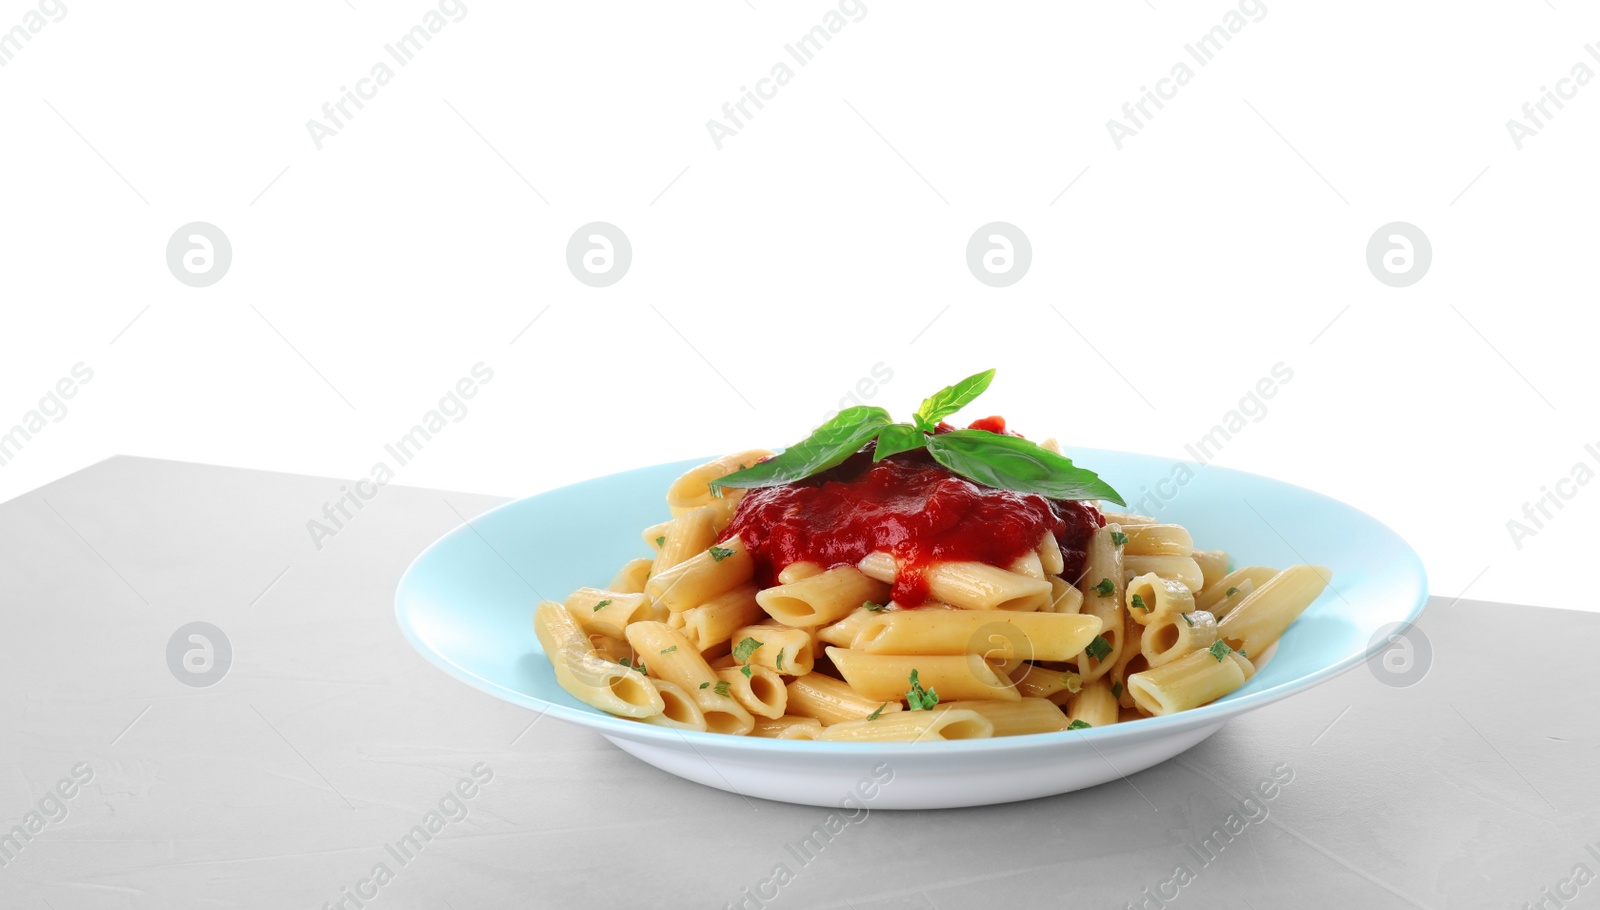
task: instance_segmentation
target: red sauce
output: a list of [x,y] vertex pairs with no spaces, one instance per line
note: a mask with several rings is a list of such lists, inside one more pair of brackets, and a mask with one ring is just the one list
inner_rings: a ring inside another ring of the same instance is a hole
[[[922,571],[940,561],[978,561],[1002,567],[1035,548],[1044,531],[1051,530],[1062,550],[1065,579],[1075,579],[1082,572],[1089,538],[1105,519],[1093,504],[1058,500],[983,486],[948,471],[921,448],[872,463],[872,443],[835,468],[799,482],[747,491],[721,539],[739,536],[755,560],[758,584],[772,586],[779,571],[795,562],[812,561],[826,568],[856,564],[869,553],[885,550],[895,556],[900,568],[891,596],[900,606],[919,606],[929,598]],[[987,417],[978,428],[1004,432],[1004,420]]]

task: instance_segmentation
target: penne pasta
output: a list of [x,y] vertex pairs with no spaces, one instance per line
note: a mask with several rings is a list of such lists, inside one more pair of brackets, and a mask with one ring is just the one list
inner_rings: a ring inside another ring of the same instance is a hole
[[1076,664],[1086,684],[1107,674],[1117,662],[1125,646],[1123,599],[1124,579],[1121,548],[1114,541],[1121,532],[1120,525],[1109,523],[1097,530],[1090,539],[1085,567],[1078,585],[1082,599],[1081,613],[1101,619],[1102,629],[1098,637],[1092,640],[1090,648],[1078,656]]
[[1284,570],[1256,588],[1222,618],[1217,627],[1217,636],[1235,650],[1259,656],[1266,648],[1275,643],[1291,622],[1321,594],[1331,579],[1331,571],[1325,567],[1310,565],[1298,565]]
[[770,719],[783,716],[787,705],[787,689],[778,673],[765,667],[750,665],[748,677],[739,669],[729,668],[716,671],[718,678],[728,683],[730,692],[736,701],[753,715]]
[[1210,647],[1217,639],[1217,623],[1213,615],[1205,611],[1164,614],[1145,627],[1141,640],[1141,649],[1147,665],[1152,668],[1162,666],[1194,651]]
[[1190,554],[1202,571],[1203,586],[1208,588],[1220,580],[1228,573],[1230,562],[1229,554],[1222,550],[1200,550],[1196,549]]
[[777,718],[758,718],[750,735],[768,738],[791,739],[817,739],[823,730],[823,724],[815,718],[792,715],[785,715]]
[[1170,614],[1188,612],[1195,608],[1194,597],[1190,589],[1178,581],[1162,577],[1154,573],[1146,573],[1130,580],[1126,589],[1126,601],[1129,616],[1139,625],[1149,625],[1157,619]]
[[565,690],[581,701],[618,716],[640,719],[662,713],[665,705],[659,692],[640,673],[600,656],[594,652],[587,637],[571,613],[561,604],[545,600],[536,607],[534,617],[535,633],[554,670],[557,681]]
[[889,585],[865,575],[853,566],[841,566],[785,584],[763,590],[756,597],[759,604],[772,618],[790,626],[809,628],[825,625],[838,621],[867,602],[882,602],[888,599]]
[[945,562],[932,564],[925,572],[924,579],[929,591],[937,599],[963,609],[1025,612],[1038,610],[1049,603],[1051,587],[1043,578],[1020,574],[994,566],[975,562]]
[[1240,688],[1247,679],[1245,668],[1250,665],[1243,657],[1231,652],[1219,658],[1208,650],[1193,652],[1170,663],[1131,675],[1127,682],[1127,689],[1138,708],[1148,714],[1159,716],[1190,709],[1211,702]]
[[754,564],[742,542],[736,537],[705,550],[663,572],[653,574],[646,584],[646,593],[653,601],[663,604],[672,612],[680,612],[701,604],[750,581],[754,572]]
[[994,724],[977,711],[962,708],[943,711],[922,711],[885,714],[875,719],[848,721],[825,727],[818,739],[833,742],[909,742],[988,738],[994,734]]
[[817,719],[826,726],[846,721],[863,719],[876,711],[893,713],[904,709],[897,697],[876,702],[856,691],[846,682],[817,672],[790,680],[786,687],[788,692],[787,708],[790,714]]
[[927,656],[916,656],[876,654],[829,646],[825,653],[852,689],[868,699],[900,699],[908,689],[911,671],[917,670],[922,687],[937,692],[942,699],[949,701],[968,699],[993,700],[1016,700],[1021,697],[1008,677],[1002,675],[977,654]]
[[1068,702],[1067,717],[1069,724],[1082,723],[1092,727],[1108,726],[1119,721],[1119,710],[1116,696],[1113,695],[1111,682],[1102,678],[1087,684]]
[[1124,558],[1124,571],[1128,579],[1151,572],[1163,578],[1180,582],[1192,591],[1197,591],[1203,589],[1203,575],[1198,564],[1192,557],[1187,555],[1177,556],[1166,555],[1156,556],[1141,556],[1129,555]]
[[992,611],[937,611],[907,610],[878,613],[860,621],[850,647],[866,653],[900,655],[957,655],[970,653],[1001,660],[1066,660],[1076,657],[1101,630],[1102,622],[1098,617],[1075,614],[1019,613]]
[[1179,525],[1151,523],[1147,524],[1131,524],[1121,528],[1127,539],[1123,547],[1124,556],[1191,556],[1194,546],[1192,537],[1186,529]]
[[630,624],[625,630],[628,641],[645,665],[649,674],[674,684],[689,695],[701,709],[709,732],[745,735],[752,729],[754,722],[749,712],[733,698],[728,689],[690,642],[681,633],[671,630],[664,623],[647,621]]

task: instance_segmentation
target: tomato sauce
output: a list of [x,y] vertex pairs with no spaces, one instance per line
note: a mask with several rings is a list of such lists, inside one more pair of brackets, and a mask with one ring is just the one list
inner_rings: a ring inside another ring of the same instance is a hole
[[[1044,531],[1051,530],[1062,550],[1065,579],[1074,580],[1082,572],[1090,535],[1106,521],[1092,503],[1059,500],[988,487],[963,478],[938,464],[924,448],[897,454],[874,464],[872,442],[839,466],[801,481],[747,491],[720,540],[739,536],[756,562],[756,581],[764,587],[775,585],[777,573],[794,562],[811,561],[825,568],[856,564],[873,551],[888,551],[901,567],[890,595],[899,606],[914,607],[930,599],[923,575],[929,564],[945,561],[975,561],[1003,567],[1035,548]],[[978,428],[1005,433],[1001,418],[985,418]]]

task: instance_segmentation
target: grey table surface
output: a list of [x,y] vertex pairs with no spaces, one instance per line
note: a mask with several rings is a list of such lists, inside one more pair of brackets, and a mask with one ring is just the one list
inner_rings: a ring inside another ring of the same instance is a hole
[[[118,456],[0,505],[0,908],[204,908],[795,907],[867,910],[985,907],[1600,907],[1600,736],[1590,715],[1600,689],[1592,663],[1600,614],[1435,599],[1419,627],[1433,654],[1421,682],[1400,689],[1367,667],[1231,722],[1209,740],[1168,763],[1083,792],[994,807],[916,812],[873,811],[852,821],[804,864],[791,849],[827,819],[831,810],[754,800],[683,781],[633,759],[593,733],[501,702],[448,678],[410,650],[393,623],[392,592],[407,563],[433,539],[503,499],[389,485],[317,548],[305,524],[341,495],[339,480]],[[169,638],[194,620],[221,628],[233,651],[227,675],[210,687],[187,686],[169,666]],[[439,810],[441,834],[407,859],[386,848]],[[791,875],[784,887],[761,886],[782,863]]]

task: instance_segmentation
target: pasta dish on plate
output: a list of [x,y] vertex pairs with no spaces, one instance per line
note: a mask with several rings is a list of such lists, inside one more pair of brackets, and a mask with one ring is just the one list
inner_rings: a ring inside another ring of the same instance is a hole
[[1321,566],[1233,567],[1225,549],[1199,549],[1186,528],[1145,516],[1102,510],[1097,502],[1123,503],[1114,488],[1061,454],[1053,439],[1035,445],[992,416],[958,429],[945,420],[988,388],[993,369],[946,388],[923,402],[910,423],[895,423],[880,407],[850,407],[780,454],[758,449],[729,455],[687,471],[665,493],[672,519],[642,530],[652,555],[630,560],[605,587],[582,587],[562,602],[544,601],[534,609],[534,630],[563,690],[597,709],[645,723],[724,734],[847,742],[937,741],[1089,729],[1192,709],[1240,689],[1287,627],[1325,589],[1332,572]]

